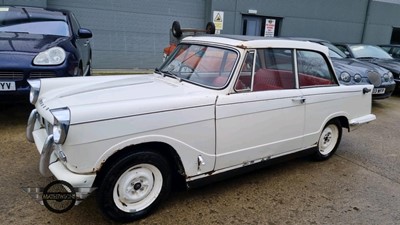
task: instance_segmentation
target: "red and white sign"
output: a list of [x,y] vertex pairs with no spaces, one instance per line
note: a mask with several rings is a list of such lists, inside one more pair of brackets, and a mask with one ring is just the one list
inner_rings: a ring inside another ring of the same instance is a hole
[[267,37],[274,37],[275,30],[275,26],[276,20],[274,19],[266,19],[265,28],[265,32],[264,36]]

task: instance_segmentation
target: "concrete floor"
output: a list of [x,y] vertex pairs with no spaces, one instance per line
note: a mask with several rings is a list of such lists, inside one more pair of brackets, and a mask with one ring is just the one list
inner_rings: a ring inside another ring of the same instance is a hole
[[[196,189],[172,193],[168,201],[164,202],[159,209],[150,216],[133,224],[270,224],[369,224],[400,224],[400,96],[394,96],[389,99],[373,102],[373,111],[377,116],[377,120],[351,133],[344,132],[342,142],[336,154],[330,160],[323,162],[313,162],[305,158],[301,158],[276,165],[241,176]],[[55,214],[40,205],[27,194],[22,191],[22,187],[44,187],[51,180],[40,177],[38,169],[39,156],[34,146],[25,139],[26,120],[31,109],[29,105],[0,105],[0,200],[0,224],[114,224],[102,216],[93,195],[78,206],[63,214]]]

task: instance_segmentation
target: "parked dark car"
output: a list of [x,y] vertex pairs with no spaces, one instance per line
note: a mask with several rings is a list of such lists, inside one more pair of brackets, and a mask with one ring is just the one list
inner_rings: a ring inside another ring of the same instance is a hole
[[348,57],[353,58],[367,62],[369,62],[385,68],[391,71],[393,75],[394,79],[396,83],[396,92],[400,91],[400,77],[399,79],[400,71],[400,62],[396,60],[392,57],[380,47],[374,45],[360,44],[347,44],[337,43],[336,46],[345,53]]
[[89,40],[92,36],[92,32],[87,29],[81,28],[75,17],[71,12],[64,10],[56,10],[32,7],[10,6],[0,6],[0,100],[9,101],[21,97],[25,98],[29,93],[30,88],[26,79],[91,75],[91,62],[92,52]]
[[391,44],[387,45],[379,45],[379,47],[380,47],[387,52],[394,58],[400,60],[400,44]]
[[311,38],[297,38],[295,39],[305,40],[313,42],[318,43],[325,46],[329,48],[329,55],[340,83],[347,85],[373,84],[374,86],[372,98],[376,100],[377,99],[383,99],[387,98],[391,96],[395,88],[395,84],[394,79],[392,73],[388,70],[384,68],[374,64],[354,59],[355,58],[349,58],[338,48],[334,45],[328,41],[319,39]]

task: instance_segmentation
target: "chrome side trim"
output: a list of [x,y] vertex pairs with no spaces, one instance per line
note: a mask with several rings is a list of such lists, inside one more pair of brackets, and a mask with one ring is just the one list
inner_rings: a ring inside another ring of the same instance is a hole
[[28,120],[26,132],[26,137],[28,141],[34,143],[34,139],[32,133],[34,129],[34,127],[38,114],[37,110],[35,109],[33,109],[30,114]]
[[53,139],[53,135],[49,135],[46,139],[41,152],[39,168],[40,173],[45,177],[49,177],[53,175],[52,174],[50,170],[49,171],[50,156],[52,152],[53,148],[54,141]]

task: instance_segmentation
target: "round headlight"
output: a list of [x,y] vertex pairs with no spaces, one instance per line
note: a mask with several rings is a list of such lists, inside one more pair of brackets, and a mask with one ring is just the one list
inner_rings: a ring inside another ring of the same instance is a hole
[[392,73],[390,72],[388,72],[389,80],[392,81],[394,80],[394,77]]
[[53,137],[54,143],[59,144],[63,144],[65,141],[68,133],[70,122],[70,112],[68,108],[58,108],[60,109],[56,109],[50,110],[54,117],[53,132]]
[[65,131],[63,131],[62,124],[58,123],[53,125],[53,136],[54,142],[58,144],[62,142],[63,137],[65,133]]
[[355,74],[354,77],[354,81],[357,83],[361,82],[362,78],[360,74]]
[[340,79],[345,82],[350,82],[351,78],[350,74],[346,72],[342,72],[340,75]]
[[384,74],[383,78],[385,82],[388,82],[390,79],[388,74]]
[[28,80],[28,82],[30,85],[31,86],[29,95],[29,99],[30,103],[34,105],[37,102],[40,90],[40,86],[41,86],[40,80],[36,79],[32,79],[34,80]]
[[41,52],[34,58],[33,63],[35,65],[58,65],[62,64],[65,60],[66,56],[66,54],[63,48],[59,47],[54,47],[42,52]]

